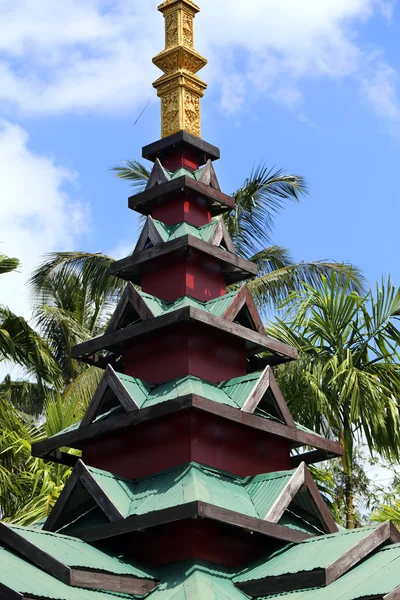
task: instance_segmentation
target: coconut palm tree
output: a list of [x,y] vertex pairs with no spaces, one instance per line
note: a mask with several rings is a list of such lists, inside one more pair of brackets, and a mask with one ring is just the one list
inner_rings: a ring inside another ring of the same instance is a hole
[[357,441],[365,440],[371,453],[376,452],[387,458],[398,459],[400,455],[400,416],[397,400],[400,396],[400,375],[399,354],[400,332],[397,326],[400,315],[400,289],[396,289],[389,280],[376,289],[376,293],[359,294],[351,289],[350,280],[344,273],[332,272],[329,278],[324,277],[322,287],[314,288],[306,284],[303,289],[291,293],[284,305],[286,312],[282,318],[278,318],[266,329],[271,336],[294,346],[299,350],[300,360],[279,370],[279,382],[295,418],[320,433],[338,436],[343,443],[344,453],[342,461],[345,497],[346,523],[348,528],[354,528],[354,460]]

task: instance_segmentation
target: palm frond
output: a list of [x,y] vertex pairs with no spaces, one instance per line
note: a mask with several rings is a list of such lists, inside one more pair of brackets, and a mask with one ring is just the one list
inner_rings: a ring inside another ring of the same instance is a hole
[[144,190],[145,187],[150,176],[150,172],[143,164],[138,161],[134,160],[126,160],[119,166],[113,167],[111,170],[115,172],[117,178],[128,181],[130,182],[132,186],[136,188],[139,192]]
[[285,204],[289,200],[299,201],[300,196],[307,193],[307,186],[303,177],[285,174],[283,170],[268,169],[264,163],[255,168],[239,189],[232,195],[235,200],[236,206],[235,210],[225,216],[225,222],[238,254],[244,257],[248,257],[256,253],[271,242],[271,235],[276,214]]
[[16,258],[10,258],[5,255],[0,253],[0,274],[3,274],[8,273],[17,269],[20,264],[20,261]]

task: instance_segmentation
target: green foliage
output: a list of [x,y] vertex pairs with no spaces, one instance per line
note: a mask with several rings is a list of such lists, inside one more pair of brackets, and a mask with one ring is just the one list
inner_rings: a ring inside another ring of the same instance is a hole
[[389,280],[376,289],[375,293],[360,295],[352,289],[349,278],[345,273],[337,273],[333,271],[329,278],[323,278],[322,288],[314,288],[306,284],[303,289],[292,293],[284,304],[287,312],[282,319],[277,318],[267,331],[270,335],[294,346],[299,350],[301,360],[280,370],[279,382],[296,419],[326,435],[338,435],[344,445],[343,469],[345,480],[347,523],[350,528],[354,525],[353,513],[354,491],[354,462],[355,442],[365,439],[371,453],[378,452],[384,457],[398,459],[400,446],[400,415],[396,399],[400,391],[400,376],[399,353],[400,332],[397,327],[400,304],[400,290],[394,287]]

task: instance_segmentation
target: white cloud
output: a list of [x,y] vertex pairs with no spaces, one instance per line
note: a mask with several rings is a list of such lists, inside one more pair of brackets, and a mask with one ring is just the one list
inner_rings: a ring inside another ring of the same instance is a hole
[[379,115],[391,121],[400,122],[400,108],[399,85],[399,77],[396,71],[385,63],[379,62],[375,66],[369,78],[364,79],[364,89],[368,101]]
[[[156,11],[158,0],[65,0],[58,2],[51,0],[0,0],[0,101],[10,110],[16,108],[28,114],[74,111],[108,111],[136,109],[151,92],[151,83],[159,73],[151,64],[151,57],[162,49],[163,25],[161,16]],[[300,101],[302,77],[331,77],[354,76],[361,69],[365,57],[356,34],[364,22],[378,13],[391,20],[394,0],[252,0],[243,3],[236,0],[201,0],[202,13],[196,22],[197,47],[211,59],[206,78],[216,87],[221,86],[222,110],[232,113],[242,110],[250,84],[255,93],[270,95],[292,106]]]
[[8,306],[16,313],[29,317],[29,300],[26,285],[29,274],[38,263],[45,252],[71,247],[76,236],[83,232],[87,218],[85,207],[81,204],[72,202],[65,190],[65,185],[73,183],[77,175],[56,164],[51,158],[33,153],[29,148],[27,132],[19,126],[6,121],[0,121],[0,183],[1,205],[0,230],[0,251],[5,254],[19,258],[22,264],[18,272],[0,276],[0,302]]

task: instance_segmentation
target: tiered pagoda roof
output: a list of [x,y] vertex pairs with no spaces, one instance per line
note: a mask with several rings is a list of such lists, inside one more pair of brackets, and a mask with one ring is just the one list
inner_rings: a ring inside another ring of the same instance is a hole
[[237,255],[222,215],[234,209],[234,199],[221,191],[213,164],[220,151],[200,138],[200,101],[206,86],[196,74],[207,62],[194,50],[193,21],[199,8],[190,0],[166,0],[160,7],[166,22],[166,48],[153,61],[165,73],[154,83],[162,102],[162,140],[143,148],[143,156],[154,163],[146,190],[129,199],[129,207],[147,216],[144,227],[132,254],[112,266],[112,273],[128,282],[105,334],[75,347],[72,356],[105,371],[81,422],[34,446],[33,455],[71,466],[72,473],[46,522],[26,528],[0,523],[0,600],[95,600],[139,597],[148,600],[239,600],[287,597],[291,600],[371,600],[400,598],[400,534],[391,523],[346,532],[336,525],[306,465],[342,455],[340,443],[326,439],[295,422],[275,379],[273,367],[298,358],[295,349],[267,336],[260,315],[245,282],[256,275],[258,267]]

